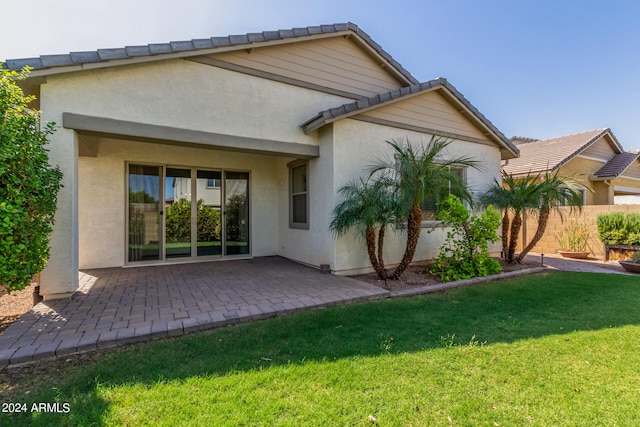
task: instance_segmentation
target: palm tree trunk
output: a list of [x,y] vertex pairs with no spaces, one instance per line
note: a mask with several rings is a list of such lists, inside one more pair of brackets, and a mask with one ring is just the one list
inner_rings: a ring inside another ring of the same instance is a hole
[[522,218],[520,214],[516,214],[513,219],[510,230],[510,239],[508,251],[506,260],[511,263],[516,262],[514,258],[515,258],[515,253],[517,245],[518,237],[521,228],[522,222]]
[[378,248],[377,257],[381,272],[384,272],[384,277],[380,277],[380,273],[378,273],[380,279],[387,279],[386,275],[385,266],[383,259],[383,248],[385,233],[385,226],[381,226],[379,230],[378,237],[378,243],[377,241]]
[[365,233],[367,249],[367,252],[372,266],[380,279],[384,279],[385,275],[384,268],[380,266],[380,264],[376,256],[376,235],[374,227],[367,227]]
[[537,228],[535,235],[532,239],[518,256],[515,261],[520,264],[528,252],[532,250],[533,248],[543,236],[547,226],[550,215],[550,209],[548,206],[544,206],[540,209]]
[[510,221],[508,209],[504,209],[504,214],[502,218],[502,250],[501,255],[503,259],[507,257],[507,253],[509,244],[509,234],[508,232],[510,224]]
[[418,241],[421,229],[422,217],[422,211],[419,205],[412,207],[407,220],[407,241],[404,255],[400,263],[396,268],[391,277],[391,278],[397,281],[412,261]]

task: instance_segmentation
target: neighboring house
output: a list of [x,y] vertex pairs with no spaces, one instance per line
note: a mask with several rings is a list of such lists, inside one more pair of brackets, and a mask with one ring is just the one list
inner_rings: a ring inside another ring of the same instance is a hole
[[520,151],[520,158],[506,160],[503,165],[504,172],[516,176],[534,175],[543,174],[547,171],[553,173],[557,171],[564,176],[574,176],[583,195],[584,205],[612,205],[618,197],[640,195],[640,161],[638,152],[625,152],[621,145],[609,128],[578,133],[544,140],[516,137],[510,138]]
[[[313,266],[328,264],[333,272],[343,274],[370,270],[363,242],[351,235],[337,240],[328,230],[332,210],[339,200],[337,189],[362,173],[375,157],[393,156],[385,141],[394,138],[427,143],[434,132],[455,140],[449,147],[450,156],[468,155],[481,162],[481,170],[467,169],[463,175],[474,191],[482,191],[500,176],[501,161],[516,157],[519,150],[444,78],[420,83],[356,25],[349,23],[75,53],[6,61],[5,67],[16,70],[29,65],[33,70],[23,89],[38,96],[43,120],[56,122],[60,127],[51,138],[50,159],[64,171],[64,188],[60,191],[50,260],[41,277],[41,292],[47,299],[67,296],[77,288],[79,269],[129,266],[278,255]],[[181,198],[189,198],[193,206],[208,188],[211,195],[207,204],[222,211],[222,232],[219,238],[199,238],[195,228],[197,212],[193,207],[187,241],[167,242],[164,209]],[[435,257],[445,235],[442,231],[426,234],[419,243],[416,260]],[[399,262],[404,246],[404,236],[392,234],[385,243],[389,264]]]

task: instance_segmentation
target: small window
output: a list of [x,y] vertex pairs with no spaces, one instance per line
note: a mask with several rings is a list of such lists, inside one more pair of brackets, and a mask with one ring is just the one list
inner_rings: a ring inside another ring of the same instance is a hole
[[221,179],[219,178],[208,178],[206,187],[209,188],[220,188],[221,186]]
[[[449,182],[447,186],[443,188],[439,194],[431,194],[425,199],[421,205],[423,212],[423,220],[431,221],[435,220],[439,210],[438,206],[439,202],[443,200],[450,195],[455,195],[459,197],[461,196]],[[451,166],[450,171],[459,177],[463,184],[466,185],[466,168],[464,167]]]
[[290,228],[300,228],[309,229],[309,205],[308,182],[307,178],[308,174],[308,163],[295,162],[289,165],[290,169]]

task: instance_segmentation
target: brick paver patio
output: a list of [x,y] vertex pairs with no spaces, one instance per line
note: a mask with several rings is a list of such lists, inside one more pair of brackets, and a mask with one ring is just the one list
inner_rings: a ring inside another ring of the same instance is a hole
[[85,270],[81,272],[79,290],[70,298],[40,303],[0,334],[0,366],[23,363],[42,358],[65,355],[123,343],[176,335],[274,316],[301,310],[389,296],[388,291],[353,279],[321,273],[317,270],[277,257],[266,257],[254,259],[144,267]]

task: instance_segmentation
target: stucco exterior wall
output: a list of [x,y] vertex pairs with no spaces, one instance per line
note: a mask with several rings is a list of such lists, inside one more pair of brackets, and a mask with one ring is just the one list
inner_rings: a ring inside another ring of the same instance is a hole
[[[385,141],[393,139],[400,140],[407,138],[412,142],[426,144],[430,141],[431,135],[350,119],[334,122],[334,148],[333,157],[335,174],[334,193],[348,181],[364,174],[364,170],[372,164],[376,159],[393,157],[392,149]],[[467,168],[467,181],[471,191],[477,194],[485,190],[496,179],[500,179],[500,153],[498,147],[488,142],[487,145],[457,140],[451,143],[447,150],[451,158],[467,156],[480,162],[479,169]],[[353,233],[336,240],[335,257],[333,268],[337,273],[348,273],[371,270],[363,239]],[[427,233],[428,228],[423,228],[414,259],[415,261],[431,259],[437,256],[446,235],[446,228],[436,227],[431,233]],[[402,257],[406,240],[406,234],[402,232],[395,233],[390,231],[385,240],[385,260],[388,265],[397,264]]]
[[45,106],[53,118],[60,124],[62,112],[68,112],[201,131],[316,145],[315,135],[306,136],[298,125],[322,110],[350,100],[348,99],[189,61],[178,59],[158,62],[95,70],[51,76],[42,88],[42,97],[47,99]]
[[335,205],[333,151],[333,126],[329,125],[316,132],[320,148],[320,157],[310,160],[308,172],[309,221],[309,229],[297,229],[289,227],[289,175],[285,160],[281,160],[279,170],[284,172],[280,179],[285,185],[280,185],[279,204],[284,209],[279,218],[280,240],[279,255],[317,267],[323,264],[329,264],[332,269],[334,265],[334,244],[333,237],[328,228],[332,209]]
[[279,205],[274,202],[278,193],[278,157],[242,154],[207,149],[187,148],[104,138],[99,141],[98,157],[79,157],[79,268],[115,267],[124,265],[126,260],[126,207],[126,162],[242,171],[250,171],[249,189],[251,251],[254,256],[277,255]]
[[[178,59],[159,62],[133,65],[49,76],[41,88],[41,105],[44,120],[57,122],[61,126],[64,112],[200,131],[301,144],[317,145],[317,133],[305,135],[299,125],[321,110],[348,101],[344,98],[193,62]],[[51,238],[52,254],[48,266],[42,274],[41,293],[54,298],[68,295],[77,288],[77,273],[79,264],[84,268],[122,265],[124,258],[124,161],[142,161],[251,171],[253,256],[278,254],[279,241],[278,208],[287,213],[287,204],[279,206],[277,202],[283,175],[286,183],[287,173],[278,158],[231,152],[214,152],[181,147],[152,144],[112,142],[100,144],[96,158],[78,158],[78,135],[70,129],[61,129],[51,137],[51,163],[60,166],[64,174],[64,186],[59,195],[55,226]],[[81,197],[78,193],[78,184],[82,186]],[[83,171],[78,180],[78,167]],[[79,224],[79,208],[82,216]]]
[[606,188],[604,188],[603,183],[589,180],[589,176],[593,174],[603,166],[605,162],[600,162],[593,160],[577,157],[576,157],[560,168],[560,174],[566,176],[574,176],[575,181],[580,185],[591,190],[586,192],[586,205],[603,204],[608,204],[607,199]]

